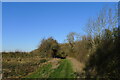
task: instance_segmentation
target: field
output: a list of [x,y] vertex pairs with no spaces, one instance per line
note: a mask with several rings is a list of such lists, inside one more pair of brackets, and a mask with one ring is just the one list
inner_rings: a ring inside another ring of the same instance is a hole
[[[15,58],[14,54],[3,54],[3,59],[2,63],[3,71],[3,78],[22,78],[22,77],[27,75],[35,70],[40,66],[41,66],[41,64],[49,60],[45,58],[40,58],[37,56],[26,58],[28,57],[21,57],[20,55],[16,57]],[[12,57],[9,55],[14,55]],[[28,55],[30,54],[24,53]]]
[[[27,58],[28,57],[20,57],[20,54],[18,59],[18,55],[16,59],[14,55],[15,54],[9,54],[5,53],[7,54],[3,54],[3,78],[77,78],[76,70],[77,69],[73,67],[75,66],[71,60],[72,59],[74,58],[59,59],[61,58],[42,58],[38,56],[35,56],[35,55],[31,57]],[[24,53],[26,54],[30,56],[30,54]],[[13,55],[12,57],[11,59],[11,55]]]

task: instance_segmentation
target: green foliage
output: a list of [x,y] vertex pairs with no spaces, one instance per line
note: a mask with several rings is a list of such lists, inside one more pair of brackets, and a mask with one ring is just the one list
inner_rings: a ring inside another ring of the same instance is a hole
[[41,55],[45,57],[51,57],[55,58],[56,57],[61,58],[65,58],[66,56],[66,55],[63,51],[62,53],[59,45],[58,42],[51,37],[45,40],[45,39],[42,40],[40,45],[38,49],[40,52],[41,50]]

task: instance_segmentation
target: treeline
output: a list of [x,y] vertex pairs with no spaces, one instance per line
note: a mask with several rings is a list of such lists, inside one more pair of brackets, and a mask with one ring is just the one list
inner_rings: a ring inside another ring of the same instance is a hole
[[16,51],[14,52],[2,52],[2,55],[3,59],[6,58],[20,58],[18,57],[25,58],[23,57],[27,58],[25,57],[30,56],[28,52]]

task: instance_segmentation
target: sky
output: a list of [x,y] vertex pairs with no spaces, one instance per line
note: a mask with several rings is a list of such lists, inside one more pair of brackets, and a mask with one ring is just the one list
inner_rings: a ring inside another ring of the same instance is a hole
[[120,0],[2,0],[2,2],[118,2]]
[[55,39],[60,43],[63,43],[66,38],[66,35],[70,32],[76,32],[80,34],[80,35],[84,35],[86,34],[85,29],[85,25],[90,17],[96,17],[99,12],[104,6],[108,6],[113,7],[115,3],[111,2],[69,2],[3,2],[2,5],[2,50],[5,51],[13,51],[18,50],[27,51],[31,51],[37,48],[40,43],[41,39],[51,37],[51,36]]
[[2,3],[0,1],[0,53],[2,50],[2,13],[1,15],[2,11]]

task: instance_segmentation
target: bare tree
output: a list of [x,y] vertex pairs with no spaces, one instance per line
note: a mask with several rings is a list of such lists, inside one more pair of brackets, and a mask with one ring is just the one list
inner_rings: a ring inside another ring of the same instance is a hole
[[[87,26],[86,24],[87,30],[88,35],[92,37],[93,38],[91,42],[93,49],[94,50],[95,50],[98,44],[101,43],[101,39],[103,34],[102,34],[105,29],[111,30],[111,31],[116,27],[118,22],[117,21],[117,17],[118,17],[116,13],[117,13],[117,10],[110,8],[102,8],[102,9],[99,13],[96,18],[90,18],[88,21]],[[97,44],[95,41],[97,38]]]
[[75,34],[77,33],[73,32],[70,32],[67,36],[67,40],[72,48],[73,48],[74,38],[75,40]]
[[78,33],[72,32],[70,32],[67,36],[67,42],[69,43],[72,48],[73,48],[74,44],[75,41],[79,41],[81,38],[81,37]]

